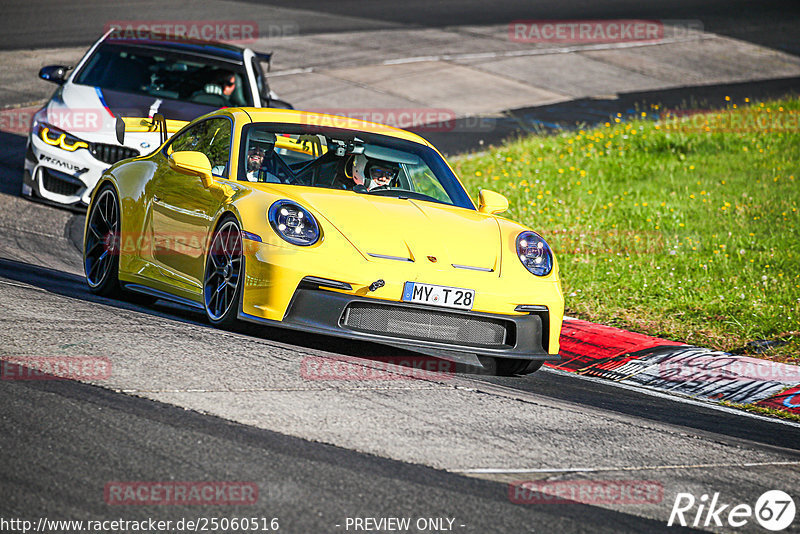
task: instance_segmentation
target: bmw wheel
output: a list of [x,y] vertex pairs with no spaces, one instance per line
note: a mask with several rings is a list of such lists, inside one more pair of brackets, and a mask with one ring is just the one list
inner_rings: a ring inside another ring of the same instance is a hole
[[235,218],[229,217],[222,221],[213,235],[207,257],[203,288],[205,309],[208,319],[212,324],[229,328],[237,319],[239,304],[243,283],[243,244],[241,230]]

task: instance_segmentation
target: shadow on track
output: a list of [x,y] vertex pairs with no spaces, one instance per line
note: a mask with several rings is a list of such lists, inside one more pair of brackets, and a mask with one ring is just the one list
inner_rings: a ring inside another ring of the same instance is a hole
[[[711,434],[718,440],[746,440],[749,446],[756,444],[795,451],[800,449],[800,429],[763,418],[753,418],[717,410],[705,406],[682,403],[670,398],[655,397],[601,383],[584,381],[573,377],[542,371],[523,377],[504,377],[474,376],[484,374],[480,369],[455,366],[455,375],[471,375],[479,381],[501,385],[524,393],[561,400],[676,426],[682,429]],[[148,307],[97,296],[88,291],[83,277],[60,271],[0,258],[0,278],[27,284],[55,294],[105,306],[109,306],[203,327],[214,328],[205,321],[204,314],[193,309],[161,301]],[[394,363],[405,359],[416,363],[421,359],[419,354],[373,343],[349,340],[240,323],[234,332],[286,345],[286,349],[303,348],[319,351],[332,358],[345,357],[365,359],[365,365],[377,362]]]
[[591,525],[594,532],[666,532],[666,501],[663,522],[605,508],[573,502],[518,505],[510,501],[508,484],[457,475],[428,467],[396,461],[239,424],[155,401],[122,394],[96,386],[66,380],[0,381],[0,403],[15,419],[0,418],[0,447],[5,457],[19,460],[0,464],[0,476],[7,494],[0,502],[0,512],[8,517],[29,515],[31,502],[38,502],[36,514],[62,518],[76,517],[173,520],[197,515],[198,506],[107,506],[103,487],[111,481],[248,481],[259,485],[258,502],[244,508],[210,506],[203,515],[263,516],[280,518],[281,529],[293,532],[329,532],[347,516],[423,516],[436,513],[456,518],[474,532],[519,532],[536,531],[579,531],[582,525]]
[[12,196],[20,196],[22,182],[23,164],[26,141],[26,137],[21,135],[0,131],[0,174],[0,194],[4,194]]
[[[312,349],[329,354],[333,357],[342,356],[404,366],[433,364],[432,367],[447,373],[466,374],[487,374],[483,369],[460,364],[435,363],[439,359],[401,349],[364,341],[359,341],[240,322],[231,330],[236,333],[300,348]],[[33,286],[55,294],[97,304],[106,305],[214,329],[206,320],[204,313],[189,307],[161,300],[150,306],[144,306],[125,301],[100,297],[89,292],[84,278],[78,275],[12,260],[0,258],[0,277]],[[77,228],[77,224],[70,224],[67,228]],[[72,220],[82,220],[81,216]]]

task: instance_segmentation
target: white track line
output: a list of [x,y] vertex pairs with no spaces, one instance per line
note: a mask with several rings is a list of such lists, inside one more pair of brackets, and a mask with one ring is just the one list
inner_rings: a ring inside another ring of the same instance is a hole
[[266,74],[268,78],[308,73],[314,72],[314,67],[307,67],[305,68],[299,68],[289,69],[281,71],[277,71]]
[[[505,51],[476,53],[446,54],[399,58],[384,60],[376,65],[388,66],[422,62],[469,60],[476,59],[487,59],[549,55],[589,51],[596,51],[635,48],[717,38],[714,34],[705,33],[692,38],[671,38],[663,39],[657,42],[638,42],[604,43],[589,45],[578,45],[559,47]],[[296,68],[267,73],[267,77],[276,77],[315,72],[319,70],[329,70],[336,67],[325,65],[323,66]]]
[[15,287],[45,292],[48,290],[46,290],[35,286],[12,282],[5,280],[0,279],[0,284],[3,284]]
[[660,45],[714,38],[713,35],[705,34],[694,38],[673,38],[663,39],[656,42],[639,42],[605,43],[590,45],[577,45],[561,47],[478,53],[446,54],[393,59],[383,61],[382,65],[391,65],[421,62],[468,60],[473,59],[488,59],[508,57],[518,57],[561,54],[577,52],[634,48]]
[[458,470],[452,472],[467,474],[531,474],[562,473],[595,472],[630,471],[649,470],[695,469],[734,467],[752,467],[775,466],[800,466],[800,461],[777,461],[772,462],[732,463],[688,464],[680,465],[614,467],[608,467],[596,468],[592,467],[580,468],[544,468],[540,469],[536,468],[527,469],[501,468],[481,468]]

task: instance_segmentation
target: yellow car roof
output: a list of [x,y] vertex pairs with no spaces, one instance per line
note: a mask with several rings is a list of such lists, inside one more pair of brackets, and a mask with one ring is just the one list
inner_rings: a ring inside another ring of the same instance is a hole
[[250,107],[246,108],[227,108],[223,110],[232,114],[246,113],[253,122],[270,122],[294,124],[304,124],[345,129],[385,135],[414,142],[431,147],[433,146],[423,138],[405,130],[382,124],[346,117],[306,111],[269,108],[259,108]]

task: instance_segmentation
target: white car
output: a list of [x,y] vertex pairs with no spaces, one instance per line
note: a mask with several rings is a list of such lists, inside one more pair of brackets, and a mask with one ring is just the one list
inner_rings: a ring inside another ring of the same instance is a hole
[[123,146],[117,141],[115,126],[118,117],[152,117],[158,113],[169,119],[189,121],[208,112],[224,107],[263,107],[292,108],[270,91],[261,63],[269,63],[270,55],[223,43],[182,39],[167,39],[153,35],[129,39],[111,30],[102,36],[88,51],[73,70],[66,66],[48,66],[41,69],[39,77],[60,85],[45,106],[34,115],[27,144],[21,195],[53,203],[82,209],[88,204],[91,192],[104,170],[118,161],[149,153],[159,145],[159,133],[133,133],[125,136]]

